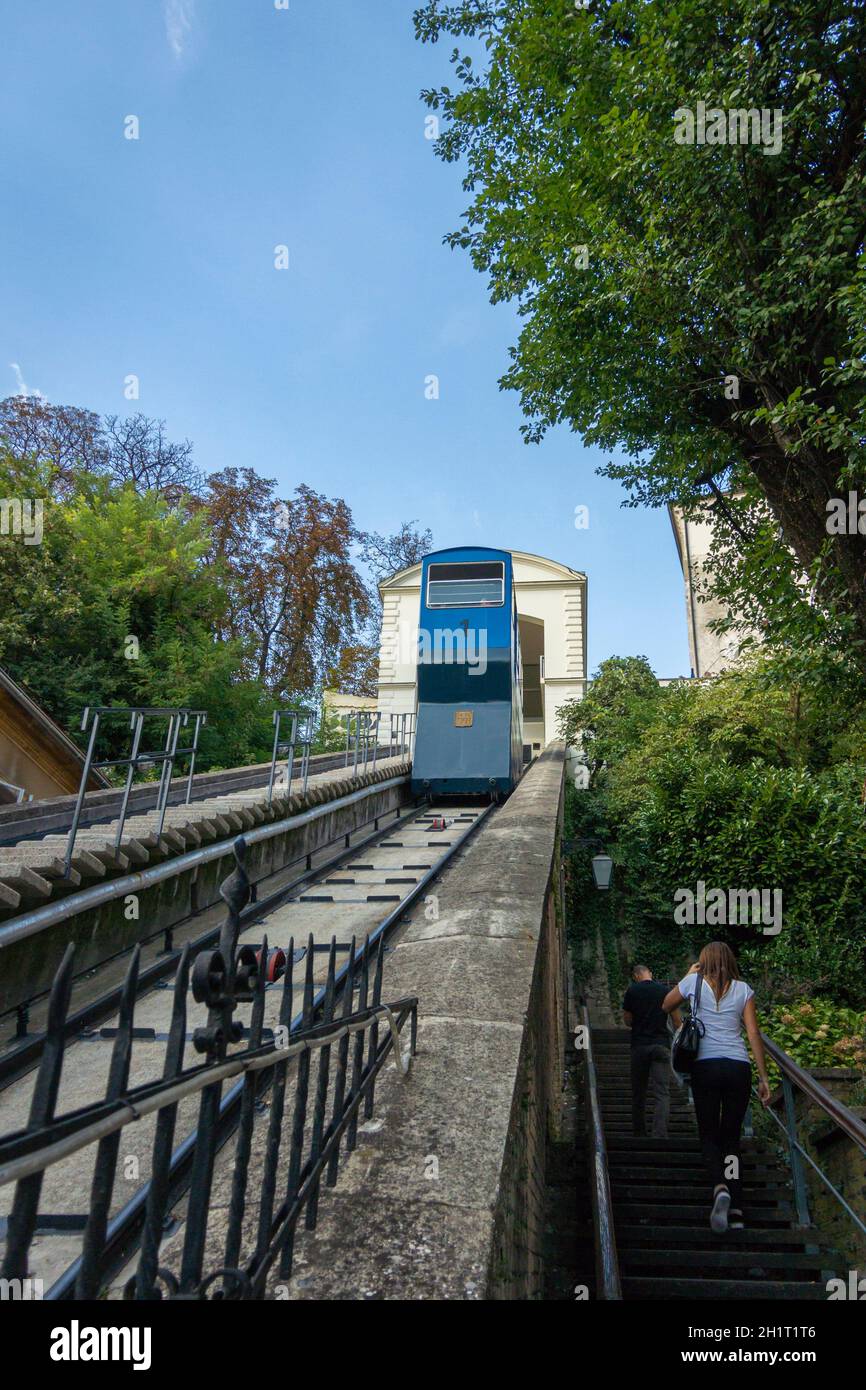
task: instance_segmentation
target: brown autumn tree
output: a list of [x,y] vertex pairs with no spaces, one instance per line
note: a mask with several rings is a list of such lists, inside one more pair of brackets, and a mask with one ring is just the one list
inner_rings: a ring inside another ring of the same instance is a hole
[[54,469],[53,489],[59,497],[67,496],[81,472],[106,473],[109,467],[109,455],[99,416],[90,410],[72,406],[53,405],[40,396],[14,395],[0,401],[0,437],[5,441],[11,456],[49,465]]
[[0,434],[14,457],[49,464],[54,469],[53,490],[59,498],[68,497],[81,473],[108,474],[115,482],[132,484],[137,492],[157,491],[174,505],[184,494],[199,492],[203,481],[192,460],[193,446],[188,439],[178,442],[168,439],[164,420],[151,419],[140,412],[130,416],[109,415],[101,419],[96,413],[83,408],[53,404],[41,397],[17,395],[0,401]]
[[208,477],[204,500],[213,542],[212,559],[221,561],[230,589],[225,636],[243,639],[249,654],[249,672],[277,699],[306,696],[319,687],[331,672],[339,670],[344,653],[360,642],[371,605],[362,579],[352,561],[352,548],[358,539],[349,507],[343,500],[328,498],[301,484],[290,498],[279,497],[273,480],[260,477],[253,469],[231,467]]

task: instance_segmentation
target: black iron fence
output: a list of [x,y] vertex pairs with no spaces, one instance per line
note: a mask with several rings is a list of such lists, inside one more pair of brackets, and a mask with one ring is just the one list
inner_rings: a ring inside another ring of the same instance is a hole
[[[372,1117],[376,1079],[389,1056],[404,1075],[415,1050],[418,999],[382,1003],[383,936],[376,945],[347,943],[345,963],[337,970],[338,942],[330,939],[324,984],[315,982],[313,937],[302,950],[238,944],[242,910],[251,896],[242,837],[235,843],[236,869],[219,890],[230,909],[216,948],[191,957],[189,945],[181,953],[174,983],[161,1077],[133,1087],[129,1083],[133,1041],[143,1032],[134,1026],[140,951],[134,951],[123,988],[104,1096],[80,1109],[57,1115],[57,1101],[66,1050],[74,949],[68,948],[52,988],[46,1034],[26,1128],[0,1139],[0,1185],[15,1183],[2,1275],[11,1281],[30,1277],[31,1247],[40,1227],[40,1202],[45,1174],[53,1165],[77,1158],[92,1167],[89,1210],[84,1221],[80,1256],[45,1294],[48,1298],[94,1299],[119,1271],[136,1264],[123,1289],[128,1299],[264,1297],[270,1275],[290,1278],[297,1226],[316,1227],[320,1187],[336,1184],[341,1154],[356,1148],[359,1117]],[[116,1201],[121,1138],[127,1126],[154,1117],[149,1179],[118,1212]],[[190,1038],[203,1062],[184,1066],[189,992],[208,1015]],[[194,1131],[175,1147],[180,1105],[198,1100]],[[211,1207],[216,1172],[230,1187],[228,1206]],[[305,962],[301,1010],[293,1016],[295,965]],[[267,990],[279,990],[279,1008],[272,1027],[265,1028]],[[175,1239],[168,1233],[172,1212],[182,1213]],[[410,1047],[404,1056],[400,1032],[410,1022]],[[246,1028],[235,1014],[243,1003],[251,1005]],[[230,1139],[234,1144],[230,1165],[218,1158]]]

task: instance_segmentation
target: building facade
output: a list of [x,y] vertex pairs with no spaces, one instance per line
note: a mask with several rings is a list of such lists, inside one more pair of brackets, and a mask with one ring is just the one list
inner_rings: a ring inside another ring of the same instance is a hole
[[[560,705],[585,693],[587,676],[586,575],[556,561],[521,551],[511,551],[524,673],[524,739],[535,755],[557,736],[557,712]],[[420,562],[393,575],[379,585],[383,608],[377,704],[387,726],[390,714],[415,713],[416,683],[421,567]]]
[[714,620],[727,619],[730,610],[718,600],[708,600],[698,592],[708,570],[712,529],[709,503],[688,521],[680,508],[670,504],[668,509],[684,582],[691,676],[699,679],[715,676],[737,661],[744,632],[720,635],[709,628]]

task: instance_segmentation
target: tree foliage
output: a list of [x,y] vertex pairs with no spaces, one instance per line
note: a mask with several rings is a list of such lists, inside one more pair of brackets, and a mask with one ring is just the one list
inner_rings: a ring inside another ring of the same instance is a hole
[[[408,523],[393,537],[358,532],[347,502],[324,497],[302,483],[286,498],[252,468],[228,468],[203,480],[193,462],[191,444],[169,441],[163,423],[140,415],[102,419],[87,410],[54,406],[40,397],[14,397],[0,403],[0,497],[39,500],[44,508],[42,543],[30,546],[14,535],[0,537],[0,661],[74,737],[85,705],[187,706],[207,709],[212,717],[201,737],[200,767],[238,765],[270,756],[272,707],[291,701],[317,708],[323,687],[375,695],[379,600],[355,558],[377,575],[411,562],[433,539]],[[113,750],[119,749],[125,734],[112,728],[105,735]],[[320,731],[319,745],[333,743],[333,730]]]
[[251,654],[249,674],[276,698],[285,699],[320,687],[345,658],[346,648],[356,646],[369,610],[369,599],[362,579],[354,565],[351,552],[357,536],[349,506],[344,501],[326,498],[302,484],[290,498],[279,498],[272,479],[262,478],[251,469],[230,468],[209,477],[203,503],[212,540],[212,556],[228,576],[228,602],[222,631],[227,638],[241,640]]
[[17,395],[0,400],[0,435],[10,455],[17,460],[28,459],[45,466],[44,481],[47,488],[50,481],[52,493],[63,496],[73,489],[81,472],[104,473],[108,471],[107,450],[103,441],[100,417],[92,411],[76,407],[53,405],[40,396]]
[[[415,12],[416,34],[426,42],[450,33],[463,42],[452,54],[458,86],[428,90],[424,99],[449,122],[436,147],[445,161],[465,161],[464,187],[472,196],[461,227],[447,236],[488,276],[491,299],[516,301],[524,323],[503,383],[521,394],[528,440],[538,440],[549,426],[564,421],[594,444],[623,453],[603,471],[627,485],[630,504],[693,503],[713,478],[740,498],[746,525],[737,532],[722,515],[728,593],[757,597],[790,624],[792,612],[814,627],[805,604],[779,607],[779,573],[808,584],[827,619],[866,664],[866,536],[826,534],[827,499],[865,485],[863,416],[866,297],[864,163],[866,159],[866,10],[858,0],[595,0],[586,10],[567,0],[430,0]],[[782,112],[782,146],[773,154],[768,143],[677,144],[675,112],[696,109],[700,101],[709,109]]]
[[[0,494],[43,499],[43,539],[40,545],[24,546],[16,536],[0,536],[0,585],[5,599],[0,612],[0,661],[71,734],[79,730],[82,709],[88,705],[186,705],[220,712],[202,737],[202,764],[228,765],[269,754],[269,709],[259,686],[237,679],[243,656],[241,643],[213,641],[226,604],[219,572],[205,561],[209,543],[205,516],[170,504],[156,492],[137,493],[130,484],[119,486],[106,477],[83,472],[68,495],[60,499],[52,489],[53,475],[47,464],[7,457],[0,459]],[[107,730],[107,745],[117,752],[125,735],[118,725]]]
[[[669,978],[684,970],[707,938],[729,939],[752,981],[779,999],[821,991],[861,1009],[866,1001],[866,908],[862,892],[862,865],[866,851],[864,798],[866,704],[861,693],[856,703],[832,686],[787,687],[768,677],[766,658],[707,683],[684,681],[651,690],[644,658],[604,662],[584,701],[566,711],[564,722],[572,737],[582,735],[589,763],[594,814],[605,818],[616,871],[615,905],[620,936],[630,955],[648,959],[660,976]],[[677,924],[674,915],[676,889],[695,889],[700,880],[710,888],[781,891],[783,928],[778,935],[763,934],[758,923]]]
[[82,472],[108,476],[118,483],[130,482],[137,491],[156,491],[172,502],[201,489],[202,477],[192,460],[193,446],[189,440],[173,441],[168,438],[164,421],[148,418],[139,412],[127,417],[111,415],[101,418],[90,410],[53,404],[41,397],[17,395],[0,401],[0,433],[13,457],[34,459],[53,468],[53,492],[64,496],[74,489]]
[[433,549],[433,537],[429,528],[423,531],[417,530],[417,522],[413,520],[402,524],[398,532],[391,536],[375,532],[363,532],[359,535],[360,558],[370,576],[368,587],[369,604],[368,635],[366,642],[358,648],[354,669],[343,672],[340,689],[360,695],[376,696],[380,635],[382,630],[383,606],[378,584],[392,575],[417,563]]

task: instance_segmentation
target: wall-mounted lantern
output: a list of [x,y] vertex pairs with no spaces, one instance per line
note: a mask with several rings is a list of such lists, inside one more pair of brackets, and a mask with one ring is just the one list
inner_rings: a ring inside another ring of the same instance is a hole
[[592,860],[592,870],[596,888],[600,890],[609,890],[611,882],[613,865],[612,859],[608,854],[600,853],[594,856]]

